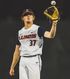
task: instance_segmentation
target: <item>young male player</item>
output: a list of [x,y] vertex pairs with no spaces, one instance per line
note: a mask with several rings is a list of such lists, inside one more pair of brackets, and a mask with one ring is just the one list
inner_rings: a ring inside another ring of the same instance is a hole
[[57,21],[52,21],[52,25],[50,31],[45,31],[47,30],[42,27],[35,24],[33,24],[33,22],[35,18],[35,16],[32,10],[28,9],[26,9],[22,14],[21,19],[23,23],[24,21],[24,27],[22,27],[22,29],[18,31],[18,36],[16,45],[13,57],[13,60],[10,68],[10,72],[9,72],[12,77],[14,74],[14,69],[20,57],[19,68],[19,79],[40,79],[40,78],[41,64],[42,66],[41,61],[42,50],[43,44],[43,37],[48,38],[54,38],[54,37],[56,33],[57,22],[59,21],[55,20]]

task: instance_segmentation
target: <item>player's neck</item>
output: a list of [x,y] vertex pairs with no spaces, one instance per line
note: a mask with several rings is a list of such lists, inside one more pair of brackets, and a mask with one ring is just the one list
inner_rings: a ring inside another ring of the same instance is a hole
[[26,23],[24,27],[26,29],[30,29],[28,28],[32,27],[33,23],[29,23],[29,24]]

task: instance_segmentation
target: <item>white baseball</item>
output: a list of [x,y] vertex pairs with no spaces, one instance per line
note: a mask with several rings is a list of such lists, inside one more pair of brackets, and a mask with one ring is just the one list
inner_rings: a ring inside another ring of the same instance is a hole
[[56,1],[52,0],[54,1],[51,1],[51,5],[56,5]]

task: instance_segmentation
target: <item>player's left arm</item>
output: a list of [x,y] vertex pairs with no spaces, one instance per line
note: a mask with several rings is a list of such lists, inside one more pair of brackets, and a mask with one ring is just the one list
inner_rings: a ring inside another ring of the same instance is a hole
[[52,25],[50,31],[45,31],[44,33],[44,37],[49,38],[54,38],[56,34],[56,32],[58,20],[54,20],[56,21],[52,21]]

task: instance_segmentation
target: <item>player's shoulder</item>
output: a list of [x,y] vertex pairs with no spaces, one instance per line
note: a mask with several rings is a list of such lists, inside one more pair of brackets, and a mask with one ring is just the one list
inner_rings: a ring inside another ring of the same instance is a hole
[[18,33],[22,33],[24,28],[24,27],[20,29],[19,28]]
[[40,26],[36,24],[34,24],[32,25],[34,29],[38,29]]
[[39,25],[35,24],[32,25],[35,27],[41,27]]

